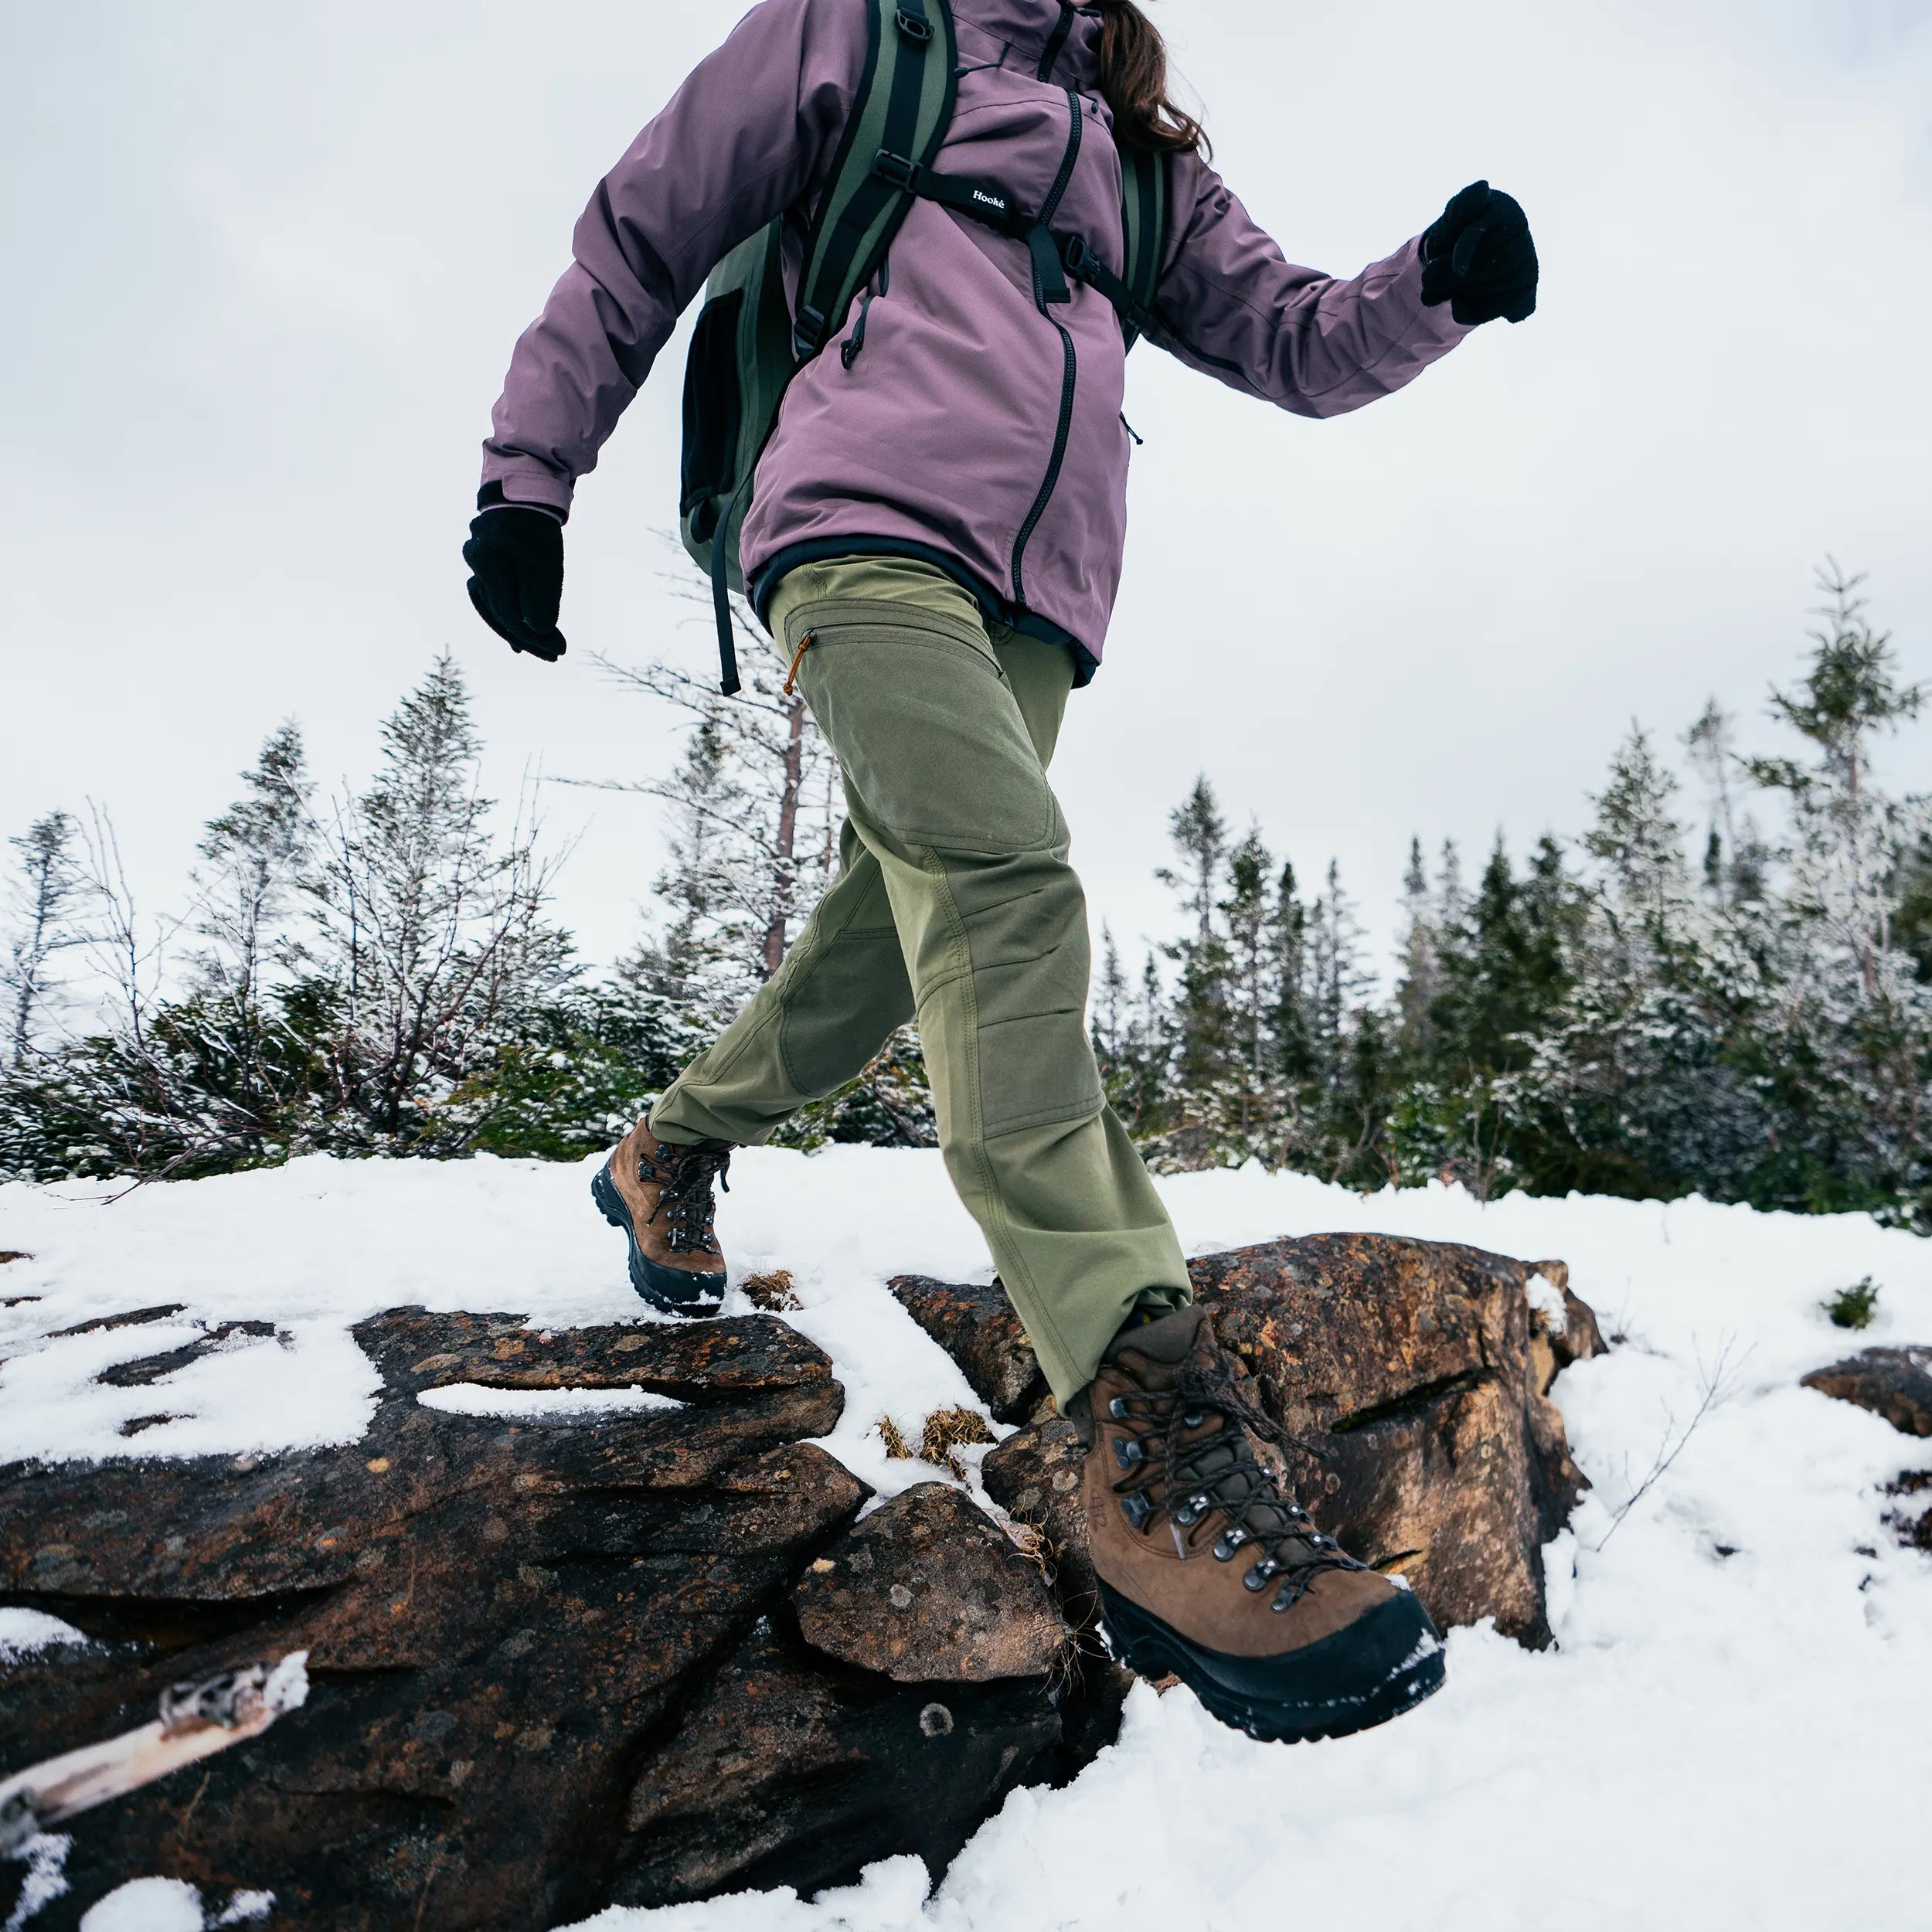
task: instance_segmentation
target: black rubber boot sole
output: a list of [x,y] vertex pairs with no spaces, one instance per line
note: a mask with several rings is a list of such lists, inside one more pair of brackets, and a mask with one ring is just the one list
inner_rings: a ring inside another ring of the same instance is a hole
[[716,1315],[727,1283],[724,1274],[702,1274],[663,1267],[651,1261],[641,1249],[629,1210],[610,1176],[607,1165],[598,1169],[591,1182],[592,1199],[607,1223],[624,1232],[628,1245],[629,1277],[634,1290],[645,1301],[665,1312],[696,1319]]
[[1301,1650],[1277,1658],[1236,1658],[1195,1645],[1162,1620],[1124,1597],[1102,1580],[1098,1583],[1104,1629],[1117,1656],[1144,1678],[1178,1677],[1216,1719],[1258,1740],[1290,1743],[1338,1738],[1383,1723],[1410,1709],[1442,1687],[1446,1673],[1442,1643],[1419,1601],[1406,1590],[1349,1626]]

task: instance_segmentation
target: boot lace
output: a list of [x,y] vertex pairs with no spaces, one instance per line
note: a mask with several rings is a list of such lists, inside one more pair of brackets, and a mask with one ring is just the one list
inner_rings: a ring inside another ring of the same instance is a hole
[[[1315,1527],[1308,1511],[1280,1491],[1274,1475],[1256,1460],[1250,1436],[1321,1458],[1326,1451],[1281,1429],[1234,1383],[1226,1363],[1193,1357],[1180,1364],[1172,1388],[1158,1391],[1131,1391],[1113,1399],[1109,1410],[1115,1420],[1148,1426],[1114,1444],[1115,1458],[1126,1474],[1111,1485],[1131,1522],[1144,1534],[1163,1515],[1189,1552],[1198,1546],[1216,1516],[1223,1520],[1210,1552],[1218,1561],[1230,1562],[1244,1548],[1257,1553],[1242,1579],[1247,1588],[1257,1593],[1279,1578],[1270,1608],[1278,1613],[1289,1610],[1323,1570],[1361,1570],[1368,1568]],[[1223,1420],[1218,1430],[1206,1427],[1216,1414]]]
[[674,1253],[707,1251],[713,1243],[714,1182],[730,1192],[726,1175],[733,1149],[728,1142],[706,1141],[688,1147],[659,1141],[656,1155],[641,1155],[638,1165],[639,1180],[658,1186],[658,1199],[646,1220],[647,1225],[664,1216],[667,1248]]

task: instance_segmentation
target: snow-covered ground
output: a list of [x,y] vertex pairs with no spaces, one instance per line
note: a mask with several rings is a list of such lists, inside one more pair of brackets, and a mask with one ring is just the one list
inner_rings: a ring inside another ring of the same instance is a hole
[[[1509,1199],[1488,1206],[1443,1188],[1365,1199],[1301,1178],[1247,1170],[1161,1182],[1190,1252],[1317,1230],[1366,1230],[1467,1241],[1530,1258],[1559,1256],[1621,1346],[1558,1381],[1573,1451],[1596,1486],[1549,1553],[1556,1648],[1532,1655],[1484,1628],[1452,1634],[1447,1690],[1396,1725],[1343,1742],[1292,1748],[1257,1745],[1210,1722],[1185,1692],[1134,1692],[1121,1740],[1066,1790],[1015,1793],[930,1897],[923,1866],[898,1859],[810,1904],[784,1892],[597,1918],[597,1932],[1002,1932],[1168,1925],[1231,1932],[1286,1924],[1436,1932],[1932,1926],[1920,1834],[1932,1778],[1932,1559],[1900,1548],[1883,1525],[1885,1484],[1932,1453],[1871,1415],[1796,1386],[1800,1374],[1868,1342],[1932,1342],[1932,1245],[1853,1216],[1804,1219],[1708,1205]],[[0,1458],[185,1454],[352,1440],[371,1412],[375,1379],[347,1334],[355,1319],[391,1305],[526,1311],[546,1325],[638,1319],[618,1240],[590,1207],[587,1168],[484,1159],[451,1164],[308,1160],[274,1172],[143,1189],[0,1187],[0,1248],[28,1250],[1,1278],[0,1330]],[[793,1319],[835,1357],[849,1402],[828,1447],[869,1482],[891,1491],[933,1472],[885,1458],[872,1424],[889,1412],[910,1436],[930,1409],[973,1400],[957,1370],[883,1289],[894,1272],[985,1278],[985,1256],[934,1155],[842,1149],[740,1155],[721,1221],[736,1271],[789,1268],[804,1306]],[[286,1338],[247,1338],[145,1388],[101,1387],[94,1374],[239,1318],[273,1320]],[[1882,1287],[1877,1321],[1862,1338],[1829,1327],[1819,1298],[1869,1274]],[[0,1696],[10,1655],[63,1634],[20,1611],[0,1611]],[[40,1338],[98,1315],[174,1301],[182,1313],[143,1327]],[[167,1926],[200,1922],[182,1887],[152,1887],[113,1903],[167,1900]],[[1716,1396],[1674,1462],[1619,1516],[1716,1384]],[[164,1411],[179,1418],[124,1438],[121,1422]]]

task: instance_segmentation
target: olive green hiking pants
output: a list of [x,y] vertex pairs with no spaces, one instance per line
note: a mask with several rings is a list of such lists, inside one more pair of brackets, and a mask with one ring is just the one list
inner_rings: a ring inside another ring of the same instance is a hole
[[1073,680],[1067,650],[985,621],[968,594],[932,566],[898,559],[857,558],[800,566],[780,583],[770,612],[776,646],[798,659],[798,682],[842,768],[848,811],[839,873],[780,967],[722,1036],[685,1070],[652,1111],[651,1131],[668,1141],[761,1144],[801,1106],[855,1078],[898,1027],[917,1015],[948,1176],[983,1232],[1000,1276],[1061,1404],[1089,1383],[1103,1352],[1136,1304],[1177,1307],[1189,1299],[1186,1267],[1168,1216],[1120,1121],[1105,1102],[1084,1022],[1090,956],[1083,893],[1068,862],[1069,835],[1046,777]]

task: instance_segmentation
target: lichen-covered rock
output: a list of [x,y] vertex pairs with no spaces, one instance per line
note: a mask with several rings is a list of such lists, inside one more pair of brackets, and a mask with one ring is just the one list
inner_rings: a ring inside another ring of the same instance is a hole
[[986,1682],[1001,1679],[1044,1675],[1051,1671],[1070,1638],[1039,1573],[1002,1532],[959,1490],[940,1483],[927,1483],[910,1488],[857,1524],[814,1562],[791,1593],[799,1630],[808,1644],[840,1662],[905,1682]]
[[613,1896],[620,1903],[656,1906],[746,1888],[788,1885],[806,1893],[847,1877],[866,1863],[899,1853],[917,1852],[938,1873],[1013,1786],[1048,1774],[1062,1733],[1060,1717],[1040,1676],[906,1685],[866,1671],[827,1671],[813,1652],[763,1626],[705,1690],[670,1743],[651,1760],[631,1794]]
[[[807,1442],[835,1424],[843,1396],[823,1353],[777,1321],[611,1328],[543,1338],[512,1317],[434,1316],[410,1310],[362,1325],[358,1338],[385,1370],[385,1393],[367,1435],[348,1447],[283,1456],[0,1469],[0,1590],[9,1601],[48,1608],[98,1640],[17,1660],[8,1675],[7,1768],[146,1723],[167,1684],[306,1648],[311,1699],[261,1738],[74,1821],[66,1892],[32,1920],[33,1932],[74,1925],[93,1900],[132,1876],[161,1872],[219,1893],[253,1886],[276,1893],[273,1923],[349,1928],[543,1927],[598,1908],[617,1875],[621,1813],[642,1754],[715,1664],[731,1655],[813,1554],[855,1517],[865,1486]],[[675,1391],[684,1406],[546,1426],[448,1413],[418,1403],[417,1393],[449,1381],[520,1386],[638,1385]]]
[[1085,1451],[1073,1424],[1056,1413],[1009,1437],[982,1459],[980,1474],[989,1496],[1015,1519],[1042,1532],[1056,1595],[1068,1618],[1078,1628],[1094,1624],[1099,1610],[1094,1573],[1088,1553],[1080,1488]]
[[1803,1376],[1802,1385],[1878,1413],[1903,1433],[1920,1437],[1932,1436],[1932,1347],[1909,1346],[1900,1348],[1875,1347]]
[[[1376,1236],[1315,1236],[1202,1257],[1190,1265],[1198,1298],[1214,1312],[1218,1334],[1252,1379],[1252,1395],[1287,1434],[1311,1444],[1318,1454],[1287,1453],[1282,1471],[1322,1526],[1366,1560],[1404,1573],[1440,1625],[1495,1617],[1500,1629],[1532,1645],[1548,1641],[1540,1549],[1566,1518],[1583,1485],[1546,1390],[1560,1368],[1602,1350],[1594,1315],[1570,1292],[1561,1263],[1525,1263],[1465,1247]],[[1074,1476],[1080,1449],[1069,1424],[1052,1419],[1019,1433],[985,1458],[981,1475],[994,1500],[1046,1536],[1063,1609],[1077,1623],[1090,1614],[1092,1583]]]
[[[181,1878],[217,1900],[248,1889],[276,1894],[268,1924],[350,1932],[532,1932],[620,1903],[665,1905],[750,1884],[820,1887],[909,1850],[940,1871],[1016,1783],[1073,1772],[1113,1736],[1122,1688],[1103,1660],[1079,1660],[1039,1572],[959,1490],[927,1484],[854,1525],[866,1487],[808,1440],[836,1424],[844,1396],[821,1351],[774,1318],[539,1332],[515,1315],[434,1315],[410,1308],[356,1329],[384,1385],[369,1432],[351,1446],[287,1455],[0,1468],[0,1596],[57,1614],[96,1640],[15,1660],[7,1677],[5,1770],[147,1723],[168,1684],[306,1649],[312,1693],[267,1734],[73,1820],[65,1892],[33,1917],[29,1932],[70,1932],[98,1898],[136,1875]],[[456,1383],[504,1389],[645,1388],[681,1406],[520,1422],[464,1413],[417,1399]],[[115,1371],[125,1383],[178,1366],[160,1352]],[[21,1865],[0,1863],[0,1919],[12,1910]]]
[[1051,1397],[1026,1332],[997,1280],[988,1284],[949,1284],[923,1277],[903,1275],[889,1282],[889,1288],[921,1327],[951,1355],[995,1420],[1010,1423],[1028,1420]]

